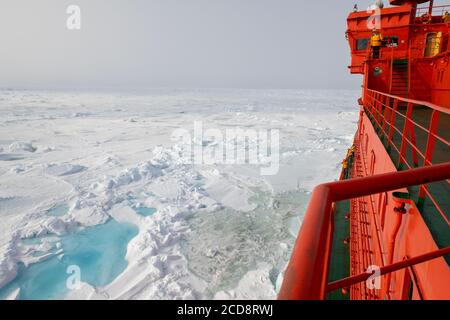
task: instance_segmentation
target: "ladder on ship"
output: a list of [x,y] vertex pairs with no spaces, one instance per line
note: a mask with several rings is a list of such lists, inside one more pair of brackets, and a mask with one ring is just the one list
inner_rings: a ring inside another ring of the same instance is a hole
[[393,60],[392,65],[392,69],[390,89],[390,94],[393,95],[403,97],[408,97],[409,93],[409,69],[408,60]]

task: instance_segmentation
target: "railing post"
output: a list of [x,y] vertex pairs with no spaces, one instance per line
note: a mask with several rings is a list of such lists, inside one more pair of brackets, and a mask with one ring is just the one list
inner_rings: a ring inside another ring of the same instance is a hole
[[[373,109],[375,108],[376,100],[376,93],[373,93],[372,98],[372,102],[369,108],[367,109],[369,110],[371,115],[372,115],[373,118],[374,116]],[[372,121],[375,120],[371,118],[370,120]]]
[[382,112],[382,108],[384,97],[382,94],[379,94],[379,96],[377,110],[378,125],[380,130],[381,130]]
[[377,111],[378,109],[379,93],[376,93],[375,96],[374,106],[372,112],[374,120],[374,121],[378,121],[378,115]]
[[370,105],[370,112],[374,118],[374,119],[371,120],[375,120],[375,112],[372,111],[375,109],[375,106],[377,102],[377,95],[378,94],[374,93],[372,95],[372,103]]
[[431,116],[429,130],[428,134],[426,150],[425,154],[424,165],[431,165],[432,163],[433,156],[436,138],[437,131],[438,127],[440,112],[433,110]]
[[411,145],[412,143],[411,149],[413,160],[414,166],[417,167],[418,167],[418,154],[416,149],[417,147],[416,143],[414,127],[412,123],[410,123],[410,137]]
[[[450,162],[442,164],[398,172],[391,172],[373,176],[369,176],[320,185],[314,189],[310,202],[306,211],[304,220],[297,239],[288,267],[287,267],[279,295],[279,299],[322,299],[326,298],[330,253],[333,221],[332,216],[332,203],[395,190],[415,185],[419,185],[444,180],[450,178]],[[387,270],[392,266],[384,266]]]
[[[425,153],[424,166],[432,165],[434,150],[436,138],[435,136],[437,132],[440,114],[437,110],[433,110],[431,115],[428,135],[426,149]],[[426,192],[426,185],[420,185],[418,204],[419,209],[422,209],[424,204]]]
[[408,102],[407,108],[404,125],[403,130],[401,146],[400,150],[399,169],[403,169],[403,164],[407,164],[406,159],[406,147],[407,145],[406,140],[410,125],[410,119],[412,114],[413,104],[410,102]]
[[279,299],[320,300],[325,299],[328,277],[331,243],[329,243],[332,232],[330,229],[332,221],[331,218],[332,201],[330,188],[322,185],[318,187],[314,190],[305,215],[293,252],[290,262],[286,270],[282,286],[279,295]]
[[373,114],[374,120],[378,121],[378,106],[380,94],[378,93],[376,93],[375,97],[376,97],[374,106],[373,110]]
[[379,99],[378,106],[377,110],[378,120],[379,129],[381,130],[382,126],[382,111],[384,98],[385,96],[380,94]]
[[429,8],[429,12],[428,13],[430,17],[432,16],[433,12],[434,0],[430,0]]
[[390,125],[388,143],[388,145],[389,151],[391,146],[394,132],[394,128],[395,124],[396,116],[398,108],[398,100],[396,99],[394,99],[393,111],[392,111],[390,119]]
[[387,136],[386,131],[386,125],[388,116],[388,112],[390,112],[391,97],[386,97],[385,105],[384,109],[383,122],[382,131],[385,136]]

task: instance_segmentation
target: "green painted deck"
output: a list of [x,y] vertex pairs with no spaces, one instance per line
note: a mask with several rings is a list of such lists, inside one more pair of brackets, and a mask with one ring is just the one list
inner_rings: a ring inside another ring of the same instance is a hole
[[[349,221],[344,217],[350,210],[350,201],[344,201],[336,203],[334,215],[334,224],[333,245],[331,255],[329,275],[329,282],[341,279],[350,276],[350,268],[349,245],[345,244],[344,240],[349,238],[350,228]],[[424,199],[419,199],[419,186],[408,188],[412,198],[421,212],[422,216],[439,248],[450,246],[449,226],[436,207],[428,196]],[[447,181],[433,183],[428,185],[429,191],[443,211],[448,220],[449,219],[450,197],[450,188]],[[388,139],[377,127],[375,121],[368,115],[380,139],[383,143],[391,159],[398,168],[398,170],[403,170],[409,168],[405,165],[400,165],[399,156],[398,152],[392,147],[388,147]],[[425,128],[429,128],[432,110],[426,107],[415,107],[412,116],[413,121]],[[450,151],[448,146],[441,142],[437,141],[435,145],[432,162],[434,164],[443,163],[450,160]],[[450,115],[441,114],[437,134],[447,141],[450,141]],[[427,133],[416,127],[414,131],[417,147],[424,155],[427,145]],[[418,155],[419,162],[414,165],[412,149],[409,145],[406,149],[406,161],[412,167],[419,166],[423,166],[423,159]],[[343,295],[340,289],[328,294],[327,298],[333,300],[345,300],[349,299],[349,295]],[[395,132],[392,143],[400,150],[402,139],[401,135]],[[395,125],[402,133],[404,124],[404,118],[397,115]],[[406,115],[406,106],[399,106],[398,112]],[[445,258],[450,267],[450,256],[448,255]],[[353,164],[349,163],[348,171],[350,171]],[[348,179],[347,175],[343,178]]]
[[[450,246],[449,226],[446,221],[428,196],[424,199],[419,199],[419,186],[408,188],[412,198],[421,212],[422,216],[439,248]],[[428,184],[429,191],[444,213],[447,219],[450,219],[450,189],[449,184],[445,181]],[[425,128],[429,128],[432,110],[427,107],[415,107],[412,116],[413,121]],[[440,141],[436,141],[432,162],[434,164],[444,163],[450,161],[450,152],[449,147]],[[450,142],[450,115],[442,114],[441,112],[440,116],[437,135]],[[382,134],[380,130],[376,130],[388,153],[392,160],[399,170],[404,170],[409,168],[405,165],[400,165],[399,155],[395,148],[389,148],[387,144],[387,137]],[[416,126],[414,130],[417,148],[424,154],[427,146],[427,133]],[[419,162],[414,165],[412,148],[407,145],[405,159],[411,167],[422,166],[424,162],[420,155],[418,155]],[[398,133],[394,133],[393,138],[393,143],[400,151],[402,138]],[[396,116],[395,127],[402,131],[404,124],[404,118],[400,116]],[[398,111],[404,115],[406,114],[406,106],[400,106]],[[450,267],[450,256],[446,256],[445,258]],[[372,120],[372,124],[376,127],[376,124]]]
[[[345,244],[344,240],[349,238],[350,228],[349,220],[345,219],[345,215],[350,211],[350,201],[345,201],[336,203],[334,215],[334,224],[333,245],[331,255],[329,275],[329,282],[341,279],[350,276],[350,266],[349,245]],[[424,200],[419,198],[419,186],[409,188],[410,193],[417,206],[420,210],[423,218],[429,229],[437,245],[441,248],[450,246],[449,226],[428,196]],[[447,218],[449,218],[450,198],[450,188],[448,182],[445,181],[441,182],[428,184],[430,192],[444,212]],[[429,127],[432,110],[426,107],[415,107],[412,117],[414,121],[425,128]],[[440,142],[436,142],[432,163],[435,164],[446,162],[450,160],[450,152],[449,147]],[[441,114],[439,122],[438,135],[447,141],[450,141],[450,115]],[[399,156],[396,150],[387,146],[387,137],[383,135],[379,129],[376,129],[379,137],[385,146],[388,153],[392,160],[399,170],[406,169],[406,165],[400,166]],[[427,142],[427,133],[415,127],[416,145],[421,152],[425,153]],[[328,294],[327,298],[333,300],[349,300],[349,295],[343,295],[340,289]],[[406,160],[414,168],[414,164],[411,147],[408,146],[406,152]],[[393,136],[393,144],[400,150],[402,137],[396,133]],[[404,120],[401,116],[396,116],[395,126],[401,131],[403,130]],[[406,115],[406,106],[399,106],[399,112]],[[423,166],[423,161],[419,155],[419,161],[417,166]],[[445,258],[450,267],[450,256],[446,256]],[[353,163],[349,163],[349,169],[350,171]],[[376,128],[376,123],[372,121],[374,128]]]
[[[345,239],[349,238],[350,228],[349,220],[345,219],[345,215],[350,211],[350,201],[344,201],[336,203],[334,215],[334,221],[333,248],[331,256],[329,275],[329,282],[342,279],[350,276],[350,268],[349,245],[344,243]],[[341,290],[337,290],[328,294],[327,299],[334,300],[349,300],[349,294],[345,295],[342,294]]]

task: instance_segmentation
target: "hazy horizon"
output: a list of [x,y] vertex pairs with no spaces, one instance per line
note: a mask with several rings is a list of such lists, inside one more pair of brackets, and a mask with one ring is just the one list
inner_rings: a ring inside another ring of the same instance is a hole
[[[81,90],[103,89],[108,90],[144,90],[152,88],[224,88],[259,89],[359,89],[361,80],[359,76],[350,75],[347,67],[350,62],[349,48],[345,38],[346,18],[356,2],[361,10],[374,1],[352,1],[246,0],[191,0],[187,1],[165,0],[132,0],[125,2],[118,0],[44,0],[31,3],[25,0],[3,0],[0,12],[0,33],[2,44],[2,52],[0,62],[0,88],[30,89]],[[68,6],[75,4],[81,8],[81,30],[68,30],[66,24],[69,15],[66,11]]]

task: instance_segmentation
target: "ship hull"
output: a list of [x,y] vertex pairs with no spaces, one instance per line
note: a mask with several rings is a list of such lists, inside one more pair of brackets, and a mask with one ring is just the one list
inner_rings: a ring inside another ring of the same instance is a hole
[[[354,276],[387,265],[426,253],[436,251],[440,249],[413,198],[407,200],[407,212],[397,212],[398,202],[398,192],[412,197],[407,187],[393,191],[380,193],[349,200],[347,204],[340,208],[349,209],[346,213],[342,210],[336,210],[335,214],[344,214],[344,220],[348,225],[347,229],[349,233],[345,245],[349,258],[349,276]],[[413,267],[401,270],[382,277],[370,285],[365,282],[353,286],[333,297],[343,298],[360,299],[450,299],[449,291],[447,285],[450,281],[450,274],[448,265],[445,259],[441,258],[428,261]],[[354,152],[348,160],[348,168],[343,171],[342,179],[361,178],[391,172],[396,172],[398,169],[363,107],[360,114],[358,130],[355,136],[354,147]],[[336,268],[343,268],[342,262],[346,259],[336,254]],[[343,245],[335,241],[335,249]],[[332,258],[330,267],[332,272],[334,262]],[[342,239],[342,233],[337,238]]]

